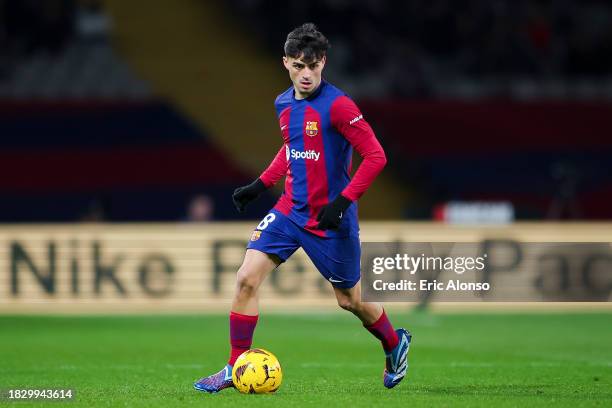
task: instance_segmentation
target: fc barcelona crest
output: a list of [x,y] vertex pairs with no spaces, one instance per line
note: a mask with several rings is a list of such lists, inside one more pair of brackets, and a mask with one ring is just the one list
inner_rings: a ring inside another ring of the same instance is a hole
[[307,121],[306,124],[305,131],[308,136],[313,137],[317,135],[318,133],[318,122],[316,121]]

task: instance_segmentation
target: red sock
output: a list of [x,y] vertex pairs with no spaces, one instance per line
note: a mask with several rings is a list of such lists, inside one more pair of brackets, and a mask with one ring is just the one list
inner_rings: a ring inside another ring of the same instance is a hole
[[380,340],[385,351],[385,352],[389,352],[393,350],[397,345],[399,343],[399,339],[392,325],[388,319],[386,314],[383,309],[383,313],[377,321],[370,325],[364,325],[365,328],[377,338]]
[[230,336],[231,354],[228,363],[233,366],[236,360],[243,352],[248,350],[251,347],[253,335],[258,319],[258,315],[253,316],[230,312]]

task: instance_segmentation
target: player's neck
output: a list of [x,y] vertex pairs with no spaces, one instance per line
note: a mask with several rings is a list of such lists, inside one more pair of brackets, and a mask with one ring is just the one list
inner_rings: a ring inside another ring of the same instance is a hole
[[304,94],[298,91],[297,87],[294,86],[294,98],[297,100],[302,100],[307,98],[314,93],[314,91],[307,94]]
[[302,100],[308,97],[310,95],[304,95],[299,92],[295,86],[294,87],[294,98],[297,100]]

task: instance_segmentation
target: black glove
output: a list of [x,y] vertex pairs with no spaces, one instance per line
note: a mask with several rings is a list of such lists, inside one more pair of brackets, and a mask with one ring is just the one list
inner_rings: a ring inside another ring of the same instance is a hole
[[262,181],[258,178],[252,183],[246,186],[240,187],[234,190],[232,197],[235,206],[239,213],[243,213],[247,205],[259,197],[259,195],[267,189]]
[[322,208],[317,217],[317,221],[319,221],[317,228],[323,230],[331,229],[333,230],[338,229],[341,223],[344,212],[348,209],[352,202],[340,194],[336,198],[334,201]]

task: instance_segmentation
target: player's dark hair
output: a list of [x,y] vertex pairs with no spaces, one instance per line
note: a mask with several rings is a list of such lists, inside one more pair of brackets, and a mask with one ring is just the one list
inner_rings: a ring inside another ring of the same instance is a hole
[[315,24],[311,23],[306,23],[296,28],[288,34],[284,47],[284,51],[286,56],[294,58],[298,58],[302,56],[304,62],[308,63],[322,59],[325,55],[330,46],[328,39],[318,30]]

